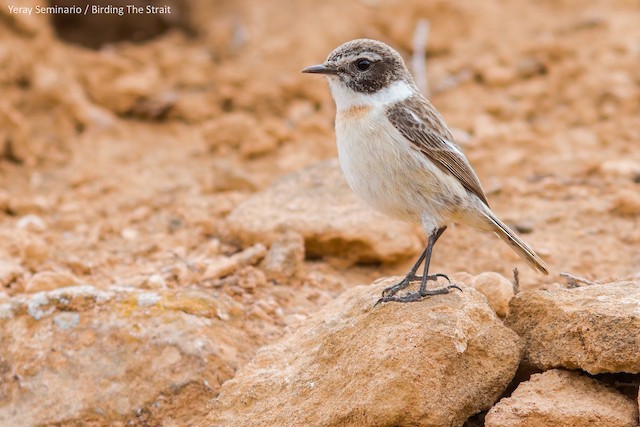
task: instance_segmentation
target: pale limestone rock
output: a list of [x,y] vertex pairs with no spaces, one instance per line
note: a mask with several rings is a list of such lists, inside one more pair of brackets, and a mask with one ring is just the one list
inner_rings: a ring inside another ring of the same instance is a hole
[[366,206],[349,188],[339,167],[337,160],[333,159],[316,164],[285,177],[269,188],[251,197],[236,208],[227,218],[233,234],[246,243],[262,242],[268,244],[277,240],[279,235],[288,230],[294,231],[304,236],[306,253],[313,256],[327,256],[335,255],[347,257],[353,261],[374,261],[393,262],[416,254],[422,247],[419,228],[411,224],[393,220]]
[[579,287],[570,289],[558,288],[521,292],[511,302],[509,315],[506,320],[507,325],[519,334],[525,341],[525,362],[542,370],[558,367],[584,370],[592,374],[624,372],[631,373],[640,373],[640,282],[630,281]]
[[193,289],[141,291],[133,288],[115,287],[103,290],[88,286],[78,286],[31,294],[25,294],[2,300],[0,306],[0,426],[66,425],[114,425],[125,416],[135,417],[135,412],[155,402],[165,405],[170,403],[162,396],[175,396],[192,387],[199,387],[189,400],[193,419],[184,419],[180,425],[194,425],[205,410],[206,401],[215,396],[221,382],[232,377],[236,369],[250,358],[257,346],[265,342],[265,338],[256,338],[257,330],[266,335],[276,332],[274,327],[263,320],[257,325],[245,316],[242,306],[226,295],[213,296],[208,292]]
[[490,410],[485,419],[485,427],[636,427],[638,412],[636,405],[632,400],[613,389],[609,388],[595,380],[576,372],[557,370],[552,370],[539,374],[534,374],[529,381],[521,383],[511,396],[503,399]]
[[240,419],[243,426],[282,426],[387,425],[461,426],[468,417],[491,406],[510,382],[520,362],[521,348],[519,338],[499,320],[482,295],[464,284],[462,292],[455,290],[446,295],[435,296],[416,303],[388,303],[373,307],[383,289],[398,279],[390,278],[368,286],[362,286],[350,289],[320,311],[298,324],[278,343],[261,349],[255,358],[232,379],[223,385],[220,395],[211,405],[211,411],[203,426],[237,426]]

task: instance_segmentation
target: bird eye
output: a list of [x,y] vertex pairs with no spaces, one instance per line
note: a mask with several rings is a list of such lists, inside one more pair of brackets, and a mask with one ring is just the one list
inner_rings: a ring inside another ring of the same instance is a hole
[[360,71],[365,71],[369,69],[371,65],[371,63],[369,60],[365,59],[361,59],[356,62],[356,68]]

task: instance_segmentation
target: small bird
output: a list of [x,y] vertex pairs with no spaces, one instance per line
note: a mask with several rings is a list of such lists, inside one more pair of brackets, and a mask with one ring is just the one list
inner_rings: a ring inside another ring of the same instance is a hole
[[[400,282],[385,289],[377,303],[388,302],[414,302],[428,296],[448,293],[453,288],[460,289],[443,274],[429,274],[429,265],[434,244],[450,224],[463,223],[481,231],[492,231],[505,242],[533,269],[548,275],[548,269],[543,260],[493,213],[475,172],[453,137],[442,117],[434,107],[419,91],[400,54],[384,43],[368,39],[356,39],[343,44],[331,52],[324,63],[302,69],[303,73],[324,74],[327,78],[337,109],[335,124],[339,162],[348,183],[353,191],[372,207],[391,217],[421,224],[428,237],[427,245],[415,264]],[[432,290],[427,289],[427,281],[436,281],[440,276],[450,282],[448,286]],[[399,296],[398,292],[419,279],[419,290]],[[421,277],[416,274],[423,261],[425,266]]]

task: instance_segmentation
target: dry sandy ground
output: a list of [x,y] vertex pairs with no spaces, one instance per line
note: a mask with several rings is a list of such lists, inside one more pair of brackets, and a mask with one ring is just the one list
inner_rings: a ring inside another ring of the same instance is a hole
[[[387,41],[409,59],[416,20],[426,18],[431,23],[427,59],[432,101],[444,115],[482,181],[494,211],[519,230],[547,261],[553,272],[547,279],[535,275],[499,240],[461,226],[447,231],[436,248],[431,271],[477,273],[494,270],[510,277],[513,267],[519,267],[523,287],[559,281],[558,272],[566,271],[595,280],[640,276],[640,29],[636,1],[436,1],[272,1],[196,1],[180,15],[156,25],[170,30],[144,43],[120,42],[94,50],[61,41],[45,17],[8,15],[3,4],[0,23],[0,153],[0,257],[3,261],[0,296],[10,297],[30,290],[28,284],[35,274],[51,270],[68,274],[76,281],[105,288],[117,284],[144,288],[157,285],[159,275],[167,288],[202,286],[214,294],[226,292],[248,307],[266,295],[274,296],[282,317],[266,321],[276,326],[268,337],[255,338],[258,345],[276,338],[291,318],[310,313],[348,287],[405,271],[413,259],[390,265],[346,265],[338,259],[308,259],[294,283],[271,283],[246,296],[233,284],[251,279],[251,268],[216,283],[201,283],[195,269],[213,256],[233,254],[243,249],[225,227],[225,217],[235,206],[285,174],[336,155],[333,131],[334,106],[323,80],[298,73],[304,66],[320,62],[342,41],[364,36]],[[91,30],[73,37],[95,44]]]

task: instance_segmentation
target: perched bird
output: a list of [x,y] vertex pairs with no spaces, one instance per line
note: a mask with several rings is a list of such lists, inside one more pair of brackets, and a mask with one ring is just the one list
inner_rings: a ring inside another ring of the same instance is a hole
[[[449,224],[463,223],[481,231],[492,231],[505,242],[532,268],[548,275],[548,270],[543,260],[493,213],[477,176],[439,113],[429,101],[421,95],[400,54],[382,42],[366,39],[357,39],[343,44],[331,52],[324,63],[304,68],[302,72],[326,75],[337,109],[335,125],[339,162],[348,183],[353,191],[374,208],[391,217],[421,224],[428,237],[426,248],[403,280],[383,291],[382,297],[378,302],[412,302],[431,295],[444,294],[457,287],[449,282],[449,286],[433,290],[427,289],[427,281],[437,281],[438,277],[449,278],[443,274],[428,274],[433,246]],[[420,279],[420,289],[398,297],[398,292]],[[421,277],[416,274],[423,261],[425,266]]]

